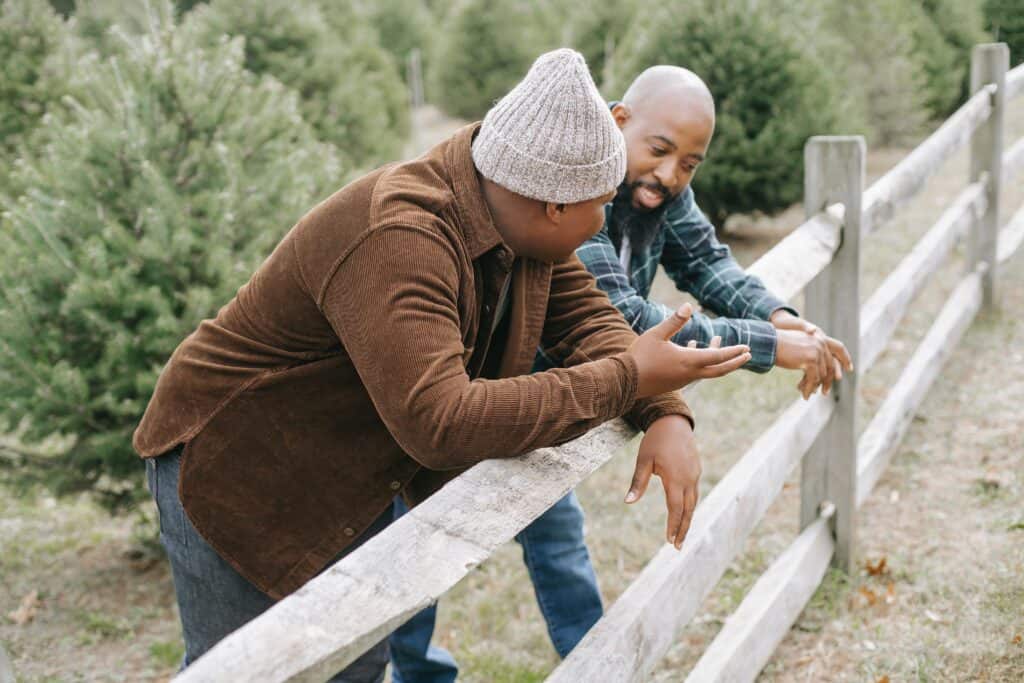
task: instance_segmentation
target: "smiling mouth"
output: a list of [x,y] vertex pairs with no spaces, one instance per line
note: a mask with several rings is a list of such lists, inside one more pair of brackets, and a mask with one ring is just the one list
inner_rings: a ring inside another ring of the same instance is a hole
[[664,195],[657,191],[642,185],[634,189],[633,197],[635,202],[644,208],[651,209],[655,208],[664,201]]

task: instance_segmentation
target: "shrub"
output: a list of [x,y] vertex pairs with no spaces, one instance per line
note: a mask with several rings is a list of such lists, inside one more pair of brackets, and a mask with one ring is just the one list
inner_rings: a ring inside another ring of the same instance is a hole
[[[61,52],[67,37],[67,30],[64,22],[48,5],[37,0],[5,0],[0,6],[0,165],[6,167],[15,153],[16,148],[38,124],[46,111],[65,91],[66,72],[61,63]],[[5,168],[0,171],[0,177],[6,173]]]
[[322,139],[334,143],[350,169],[374,166],[393,159],[399,154],[408,133],[408,101],[404,84],[390,55],[381,48],[371,27],[346,4],[330,3],[334,8],[325,15],[313,0],[216,0],[209,5],[197,7],[189,13],[185,23],[195,26],[206,44],[215,45],[223,34],[245,38],[245,67],[256,74],[269,74],[299,93],[303,113]]
[[1007,43],[1010,51],[1011,66],[1024,62],[1024,8],[1019,0],[984,0],[983,9],[985,24],[987,29],[991,34],[994,40]]
[[832,58],[846,65],[846,83],[864,104],[872,144],[887,145],[909,143],[922,133],[929,118],[927,76],[922,59],[914,47],[913,23],[908,20],[907,0],[864,0],[854,3],[837,0],[829,0],[824,7],[826,22],[842,39]]
[[831,84],[818,64],[801,53],[765,11],[755,3],[721,6],[709,1],[693,3],[684,8],[653,9],[632,27],[624,40],[611,90],[621,94],[636,75],[649,65],[664,63],[686,66],[705,79],[716,100],[717,126],[707,159],[692,183],[702,207],[716,225],[722,225],[729,214],[755,211],[776,212],[800,200],[802,193],[802,149],[809,135],[836,133],[840,120]]
[[569,16],[569,23],[571,35],[571,44],[583,54],[596,82],[603,88],[608,85],[609,77],[614,71],[614,63],[623,38],[639,8],[638,0],[623,0],[612,3],[599,3],[585,11],[572,12]]
[[432,63],[430,78],[431,99],[451,115],[469,119],[481,119],[491,105],[507,93],[526,73],[537,56],[543,52],[558,46],[560,35],[559,8],[552,9],[538,0],[467,0],[452,9],[443,32],[445,36]]
[[970,60],[973,46],[990,41],[991,37],[985,31],[980,1],[976,0],[921,0],[921,5],[949,47],[954,57],[951,68],[954,73],[951,77],[952,86],[956,93],[956,97],[951,97],[944,108],[935,109],[934,113],[944,118],[963,102],[968,95],[970,75]]
[[0,398],[7,424],[25,443],[60,434],[74,441],[38,468],[25,467],[25,477],[39,477],[59,493],[92,488],[110,506],[129,504],[141,493],[141,469],[130,445],[132,431],[142,414],[162,365],[182,338],[225,303],[299,216],[334,186],[340,174],[333,147],[320,142],[301,116],[296,96],[270,77],[258,78],[244,69],[242,40],[230,40],[208,47],[164,17],[141,36],[124,41],[121,52],[107,59],[89,58],[73,76],[68,109],[48,114],[41,125],[47,140],[14,171],[24,194],[4,203],[0,235]]
[[[432,38],[438,28],[429,8],[422,0],[375,0],[367,6],[367,19],[379,36],[380,45],[391,54],[396,64],[404,71],[410,53],[415,49],[419,49],[422,55],[426,54]],[[327,2],[331,0],[321,0]]]

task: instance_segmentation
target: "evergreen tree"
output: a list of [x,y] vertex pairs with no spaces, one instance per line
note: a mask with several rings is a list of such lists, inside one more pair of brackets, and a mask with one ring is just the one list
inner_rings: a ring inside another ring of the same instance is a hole
[[14,170],[22,195],[4,203],[0,231],[0,397],[6,430],[18,428],[22,439],[30,441],[57,434],[74,440],[42,469],[23,469],[60,492],[93,488],[109,505],[128,504],[141,493],[141,467],[131,448],[131,435],[148,401],[163,363],[183,337],[226,302],[300,215],[336,186],[340,173],[333,147],[320,142],[301,116],[296,96],[270,77],[258,78],[246,70],[241,39],[206,45],[193,33],[173,27],[165,5],[146,33],[123,42],[120,52],[106,59],[86,58],[71,80],[68,108],[44,120],[45,141]]
[[299,93],[304,117],[314,126],[321,138],[335,144],[351,169],[371,167],[397,158],[408,134],[408,99],[404,83],[392,58],[378,43],[375,32],[365,19],[347,4],[336,4],[325,15],[314,0],[216,0],[208,5],[195,8],[185,20],[203,36],[204,43],[215,45],[223,35],[240,36],[245,39],[245,67],[256,74],[269,74]]
[[33,0],[5,0],[0,6],[0,182],[6,173],[6,168],[16,155],[16,148],[39,123],[49,107],[56,103],[66,90],[67,69],[62,54],[68,31],[63,21],[48,4]]
[[424,58],[428,56],[432,37],[438,30],[437,23],[426,4],[421,0],[374,0],[367,5],[366,12],[367,19],[377,32],[381,44],[392,56],[395,62],[403,71],[411,51],[418,48]]
[[802,197],[802,149],[809,136],[836,132],[841,120],[826,72],[799,50],[772,19],[772,15],[755,2],[721,5],[709,0],[680,7],[652,9],[634,24],[624,39],[610,92],[622,93],[643,69],[653,64],[676,64],[688,67],[703,78],[715,97],[717,116],[716,130],[705,162],[692,182],[702,208],[716,225],[722,225],[729,214],[759,211],[770,213],[786,208]]
[[1010,60],[1011,66],[1024,63],[1024,4],[1019,0],[984,0],[983,10],[986,27],[991,34],[994,40],[1007,43],[1010,51]]
[[824,6],[828,25],[843,39],[833,57],[847,66],[847,82],[866,105],[868,122],[871,128],[871,144],[905,144],[917,138],[924,130],[930,116],[928,78],[922,55],[915,48],[914,23],[907,18],[911,15],[905,0],[866,0],[851,4],[844,0],[829,0]]
[[[619,45],[638,11],[639,5],[636,0],[622,0],[611,3],[598,3],[584,11],[577,11],[570,14],[571,43],[585,58],[595,81],[603,90],[614,70],[614,63]],[[606,95],[614,98],[613,92]]]
[[467,119],[479,119],[526,74],[533,61],[542,53],[558,46],[562,35],[559,8],[549,6],[537,0],[467,0],[452,9],[445,26],[443,40],[433,61],[430,76],[432,99],[451,115]]
[[[944,103],[940,102],[938,107],[933,107],[933,111],[936,116],[944,118],[966,100],[969,88],[970,68],[970,57],[974,45],[989,42],[992,38],[985,32],[981,6],[979,0],[920,0],[922,8],[933,23],[950,49],[953,56],[951,67],[950,84],[955,94]],[[1024,5],[1020,5],[1023,12]]]

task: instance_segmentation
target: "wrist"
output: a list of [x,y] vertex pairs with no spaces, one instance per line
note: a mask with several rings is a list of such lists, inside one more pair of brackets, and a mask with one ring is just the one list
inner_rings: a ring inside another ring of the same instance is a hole
[[649,425],[648,430],[655,429],[683,429],[690,432],[693,432],[693,423],[688,417],[680,414],[669,414],[658,418]]
[[795,320],[800,319],[789,310],[785,308],[779,308],[772,312],[769,318],[769,322],[774,325],[777,326],[791,320]]

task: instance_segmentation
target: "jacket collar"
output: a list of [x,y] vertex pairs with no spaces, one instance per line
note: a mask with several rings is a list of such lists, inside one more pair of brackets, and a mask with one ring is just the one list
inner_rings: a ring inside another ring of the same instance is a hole
[[502,239],[494,224],[488,207],[485,201],[479,177],[471,153],[472,142],[480,127],[479,122],[460,128],[449,140],[445,149],[444,160],[451,182],[455,205],[470,258],[475,260],[481,255],[503,243]]

